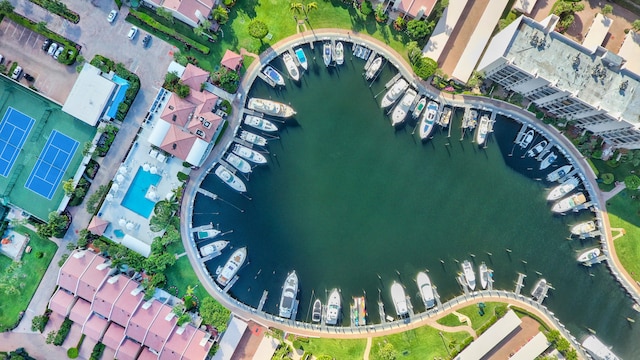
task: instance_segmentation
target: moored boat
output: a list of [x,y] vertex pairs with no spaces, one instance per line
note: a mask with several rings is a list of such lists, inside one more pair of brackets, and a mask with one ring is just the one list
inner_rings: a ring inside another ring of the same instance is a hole
[[526,132],[519,144],[520,147],[523,148],[523,149],[528,147],[531,143],[533,141],[534,135],[535,134],[533,129],[530,129],[530,130]]
[[326,323],[328,325],[337,325],[339,317],[341,308],[340,294],[337,288],[334,288],[331,292],[329,298],[327,306]]
[[553,151],[552,151],[541,161],[540,166],[540,170],[543,170],[549,167],[557,158],[557,154]]
[[334,58],[336,62],[337,65],[342,65],[344,62],[344,50],[342,42],[338,41],[335,46],[334,53]]
[[534,299],[539,300],[542,295],[547,284],[546,280],[543,277],[536,282],[531,292],[531,295]]
[[573,226],[571,229],[571,233],[575,235],[583,235],[588,234],[596,230],[598,228],[597,227],[594,221],[587,221]]
[[373,78],[380,68],[383,60],[382,57],[377,57],[377,58],[373,60],[369,67],[366,71],[365,76],[366,79],[369,80]]
[[488,116],[484,115],[482,115],[479,123],[476,135],[476,141],[478,145],[482,145],[485,143],[489,130],[489,126],[490,120]]
[[420,98],[412,112],[412,117],[414,118],[418,118],[424,109],[426,105],[427,98],[423,96],[423,97]]
[[408,309],[406,297],[404,289],[400,283],[394,281],[391,287],[391,293],[392,299],[397,315],[401,317],[408,314]]
[[576,194],[558,201],[552,208],[552,211],[558,213],[563,213],[567,211],[571,210],[585,203],[586,199],[585,195],[581,192]]
[[283,55],[283,61],[288,72],[290,76],[293,80],[298,81],[300,78],[300,74],[297,66],[293,58],[289,52],[285,52]]
[[263,137],[253,133],[243,130],[242,130],[240,134],[241,139],[258,146],[265,146],[267,143],[267,139]]
[[470,261],[466,260],[462,262],[462,268],[465,281],[470,290],[475,290],[476,286],[476,282],[475,273],[471,264]]
[[216,176],[233,189],[239,192],[246,192],[246,186],[242,180],[234,174],[221,164],[215,169]]
[[577,177],[572,177],[561,184],[553,188],[547,197],[547,200],[552,201],[559,199],[572,191],[578,186],[580,181]]
[[289,319],[292,315],[292,311],[295,304],[296,299],[298,290],[298,279],[295,270],[289,273],[284,283],[283,289],[280,302],[279,309],[279,316],[285,318]]
[[323,59],[325,66],[329,66],[331,62],[332,58],[332,52],[331,45],[329,42],[325,42],[323,46]]
[[320,300],[321,299],[316,299],[313,304],[312,313],[312,322],[316,323],[321,321],[322,313],[322,304]]
[[441,115],[438,121],[438,124],[444,128],[448,127],[450,122],[452,111],[453,110],[449,107],[444,107]]
[[589,263],[594,261],[600,256],[601,252],[600,248],[594,248],[583,252],[577,257],[577,261],[581,263]]
[[480,266],[479,267],[479,272],[480,282],[482,289],[486,289],[488,285],[489,281],[489,272],[485,262],[482,262]]
[[247,250],[246,246],[236,250],[230,257],[222,268],[219,274],[217,275],[216,280],[223,287],[227,285],[233,278],[235,276],[246,259],[247,255]]
[[527,156],[530,157],[535,157],[539,155],[544,149],[547,145],[548,144],[547,140],[542,140],[531,149],[527,152]]
[[235,144],[232,151],[235,154],[247,160],[257,164],[265,164],[267,161],[266,157],[262,154],[254,150],[239,144]]
[[381,102],[381,107],[384,108],[391,106],[404,92],[408,87],[409,85],[405,79],[401,78],[393,84],[389,90],[385,94]]
[[252,170],[251,166],[246,160],[241,158],[235,154],[233,153],[228,153],[226,156],[226,161],[239,171],[246,174],[246,173],[250,173]]
[[296,56],[301,67],[306,70],[308,69],[308,63],[305,52],[304,51],[302,48],[296,48],[295,51]]
[[[244,120],[245,124],[260,130],[268,132],[274,132],[278,130],[276,125],[269,121],[256,116],[251,115],[247,115]],[[265,141],[266,144],[266,138]]]
[[219,240],[209,244],[208,244],[200,248],[200,253],[202,257],[205,257],[214,253],[217,253],[222,251],[229,243],[229,241],[223,240]]
[[434,127],[435,122],[437,114],[438,106],[436,102],[430,101],[428,104],[424,113],[422,116],[420,124],[419,135],[422,140],[426,140],[428,138]]
[[358,297],[353,297],[353,303],[351,306],[351,326],[366,326],[366,315],[367,317],[365,297],[363,295]]
[[213,238],[220,234],[220,231],[216,229],[209,229],[205,230],[201,230],[197,232],[198,241],[199,240],[201,240]]
[[278,85],[284,86],[285,82],[283,76],[276,70],[270,65],[266,65],[262,72],[265,75],[275,83]]
[[419,289],[420,293],[422,299],[426,309],[430,309],[436,305],[434,293],[430,278],[428,276],[425,272],[419,272],[416,279],[417,285]]
[[393,110],[391,117],[392,123],[392,127],[402,123],[406,117],[410,107],[413,103],[417,95],[416,91],[411,88],[409,88],[401,100],[396,106]]
[[568,164],[561,167],[560,167],[547,175],[546,180],[552,182],[557,181],[566,176],[572,169],[572,165]]
[[274,101],[264,99],[256,98],[251,98],[248,102],[247,107],[252,110],[258,111],[268,115],[283,117],[285,118],[290,117],[296,114],[296,111],[291,107],[282,103]]
[[620,358],[612,352],[612,350],[603,343],[594,335],[590,335],[581,343],[584,348],[594,360],[620,360]]

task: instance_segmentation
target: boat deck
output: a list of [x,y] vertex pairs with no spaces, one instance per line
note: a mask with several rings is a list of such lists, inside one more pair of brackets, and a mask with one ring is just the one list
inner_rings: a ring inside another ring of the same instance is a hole
[[537,161],[540,161],[545,158],[545,157],[554,145],[551,141],[545,147],[542,151],[536,158]]
[[207,224],[192,228],[192,232],[198,232],[207,230],[211,230],[215,227],[213,227],[213,223],[208,223],[210,224]]

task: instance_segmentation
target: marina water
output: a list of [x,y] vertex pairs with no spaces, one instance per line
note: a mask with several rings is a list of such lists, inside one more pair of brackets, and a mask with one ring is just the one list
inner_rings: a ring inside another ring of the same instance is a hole
[[[482,261],[494,270],[495,288],[514,291],[518,271],[527,275],[522,293],[527,296],[540,275],[554,286],[544,302],[579,340],[593,330],[624,359],[640,358],[640,330],[625,319],[640,321],[640,315],[631,309],[631,302],[602,263],[586,269],[575,261],[580,250],[598,245],[596,240],[567,240],[570,225],[593,218],[589,211],[563,216],[553,215],[545,198],[551,185],[542,179],[565,160],[560,158],[551,170],[540,172],[536,160],[523,156],[524,151],[512,143],[521,125],[499,115],[486,148],[479,148],[468,133],[461,141],[461,108],[454,113],[451,131],[437,129],[429,143],[420,142],[409,115],[406,126],[393,130],[386,112],[378,107],[386,84],[398,71],[388,64],[374,84],[366,83],[362,75],[364,62],[347,54],[344,66],[324,68],[318,43],[314,51],[305,47],[311,65],[298,84],[288,80],[285,89],[273,89],[258,78],[249,95],[289,103],[299,114],[280,125],[279,140],[269,141],[269,165],[255,168],[247,184],[247,197],[235,193],[211,173],[201,186],[219,195],[220,201],[198,194],[194,206],[194,227],[212,222],[223,231],[234,230],[222,238],[230,241],[233,248],[248,246],[248,258],[229,294],[240,301],[256,308],[265,289],[269,292],[264,310],[276,315],[282,286],[288,272],[295,269],[300,279],[298,321],[310,321],[312,301],[318,297],[326,304],[328,293],[334,286],[342,289],[342,325],[349,325],[348,307],[354,297],[366,293],[369,323],[380,323],[377,304],[379,298],[384,302],[387,315],[395,316],[389,288],[395,279],[403,284],[416,312],[424,311],[415,281],[417,273],[427,268],[443,302],[462,293],[455,279],[463,259],[473,260],[475,271]],[[206,265],[212,273],[228,259],[230,249]],[[285,74],[281,58],[271,64]]]

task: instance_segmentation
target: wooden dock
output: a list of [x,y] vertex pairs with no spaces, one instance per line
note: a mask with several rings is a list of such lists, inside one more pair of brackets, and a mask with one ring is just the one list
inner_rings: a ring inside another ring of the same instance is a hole
[[243,109],[243,110],[245,114],[254,116],[262,118],[264,117],[264,114],[262,112],[258,112],[247,108]]
[[296,299],[294,302],[291,315],[291,319],[295,321],[295,319],[296,319],[299,306],[299,300]]
[[437,291],[437,287],[433,286],[432,287],[433,291],[435,300],[436,301],[436,305],[438,309],[442,309],[442,303],[438,292]]
[[515,293],[518,295],[522,294],[521,293],[522,288],[524,284],[524,278],[526,278],[526,275],[522,273],[518,273],[518,279],[516,285]]
[[266,290],[264,290],[258,306],[257,311],[262,311],[267,299],[268,295],[268,291]]
[[487,288],[489,291],[493,290],[493,285],[494,281],[493,276],[493,270],[491,269],[487,269],[489,275],[488,278],[488,283]]
[[406,298],[407,306],[409,317],[413,317],[415,314],[413,306],[411,302],[411,300],[410,296],[407,295]]
[[373,49],[372,52],[367,61],[365,64],[364,69],[367,70],[368,70],[371,65],[377,54]]
[[253,146],[256,144],[250,143],[240,138],[234,136],[233,141],[248,148],[253,149]]
[[237,173],[237,169],[226,162],[225,160],[221,159],[217,162],[219,162],[221,166],[225,167],[226,169],[227,170],[235,175]]
[[465,295],[469,295],[470,293],[468,286],[467,286],[462,274],[463,273],[459,273],[456,279],[458,283],[462,288],[463,291]]
[[217,200],[219,196],[205,189],[199,188],[198,187],[197,192],[206,196],[214,200]]
[[398,74],[397,74],[385,84],[385,88],[389,88],[390,87],[398,81],[402,76],[399,72]]

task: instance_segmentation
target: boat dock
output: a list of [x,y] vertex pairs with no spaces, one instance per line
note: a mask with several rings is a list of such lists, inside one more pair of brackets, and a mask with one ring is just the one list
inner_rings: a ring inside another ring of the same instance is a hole
[[288,47],[286,51],[287,52],[291,55],[293,59],[296,66],[301,67],[301,65],[298,58],[293,49],[293,47]]
[[245,114],[254,116],[262,118],[264,117],[264,113],[255,111],[247,108],[243,109],[243,110]]
[[210,254],[205,257],[201,258],[201,262],[203,262],[203,263],[215,258],[221,255],[221,253],[220,251],[216,251],[211,254]]
[[237,169],[228,163],[224,160],[223,159],[219,159],[218,162],[227,169],[227,170],[235,175],[237,174]]
[[367,70],[368,70],[371,65],[376,57],[377,53],[376,51],[372,50],[372,51],[366,63],[365,64],[364,69]]
[[266,290],[264,290],[258,306],[257,311],[260,312],[262,311],[268,296],[268,291]]
[[521,143],[528,129],[528,125],[523,123],[521,128],[516,137],[514,140],[514,143],[519,144],[517,143]]
[[371,50],[366,47],[362,45],[356,44],[354,42],[353,49],[353,55],[366,61],[368,60],[372,52],[372,50]]
[[258,72],[258,77],[265,81],[267,84],[274,88],[278,85],[273,80],[268,77],[261,71]]
[[493,275],[493,270],[491,269],[487,269],[488,275],[489,273],[487,289],[488,290],[490,291],[493,290],[493,282],[494,284]]
[[294,302],[292,310],[291,317],[290,319],[295,320],[297,316],[297,312],[299,307],[299,300],[296,299]]
[[394,85],[402,76],[399,72],[398,74],[397,74],[385,84],[385,88],[388,88]]
[[598,256],[597,258],[588,260],[589,261],[582,262],[582,266],[583,265],[587,267],[590,267],[595,264],[598,264],[602,262],[607,260],[607,255],[601,254],[603,255]]
[[519,295],[521,294],[521,291],[524,284],[524,278],[526,278],[526,275],[522,273],[518,273],[518,279],[516,285],[515,293]]
[[384,305],[382,301],[378,301],[378,306],[379,316],[382,324],[386,323],[386,314],[384,309]]
[[573,169],[573,170],[563,177],[559,178],[558,181],[559,183],[563,183],[575,175],[578,174],[578,169]]
[[549,142],[545,148],[542,151],[536,158],[536,160],[541,161],[551,149],[554,145],[552,142]]
[[432,287],[433,291],[435,300],[436,301],[436,305],[438,309],[442,309],[442,303],[438,292],[437,291],[437,287],[433,286]]
[[233,285],[238,281],[239,277],[238,275],[235,275],[233,279],[224,287],[223,292],[226,293],[230,290]]
[[256,144],[250,143],[240,138],[234,136],[233,141],[250,149],[254,149],[253,148],[255,145]]
[[462,288],[464,292],[465,295],[469,295],[470,293],[469,289],[466,284],[462,274],[460,272],[456,278],[457,281]]
[[199,188],[198,187],[197,192],[206,196],[214,200],[217,200],[218,198],[219,197],[215,194],[205,189]]
[[414,316],[415,314],[413,306],[411,302],[411,300],[410,296],[407,295],[406,297],[407,307],[408,313],[410,318]]

